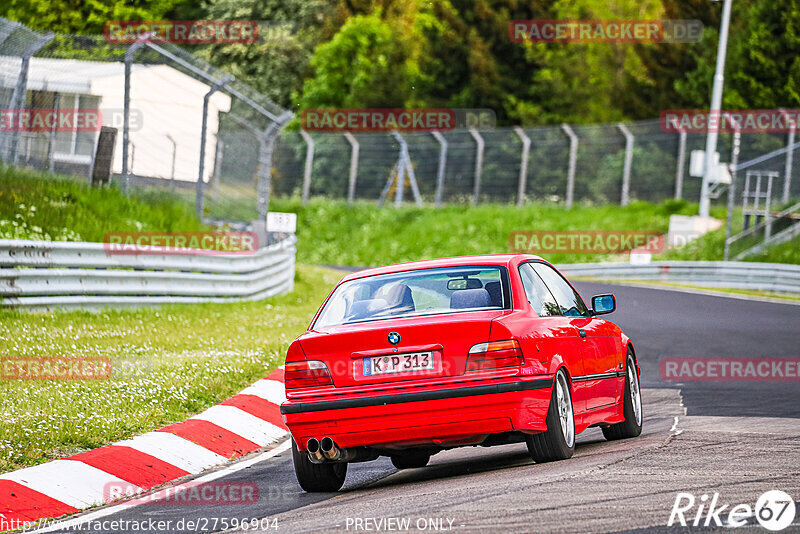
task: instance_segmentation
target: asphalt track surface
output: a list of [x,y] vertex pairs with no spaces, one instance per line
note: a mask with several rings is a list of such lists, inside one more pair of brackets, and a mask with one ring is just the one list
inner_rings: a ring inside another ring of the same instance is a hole
[[[800,306],[719,297],[664,290],[578,282],[582,296],[614,292],[619,310],[609,317],[633,339],[641,367],[645,417],[643,433],[639,438],[607,443],[596,428],[579,435],[575,455],[571,460],[546,464],[532,463],[523,444],[489,448],[473,447],[446,451],[433,457],[428,467],[398,472],[387,459],[350,465],[346,485],[338,494],[306,494],[297,486],[288,450],[217,480],[227,482],[256,482],[259,487],[259,502],[244,506],[178,506],[154,503],[127,508],[101,517],[109,507],[84,512],[79,518],[106,522],[101,529],[90,523],[58,532],[204,532],[225,530],[234,521],[261,519],[266,532],[499,532],[676,532],[713,530],[716,524],[692,526],[697,506],[684,514],[689,527],[667,526],[678,491],[697,496],[719,494],[719,502],[730,505],[724,514],[737,504],[753,505],[764,491],[778,489],[800,501],[800,382],[665,382],[659,375],[658,361],[664,357],[797,357],[800,337]],[[171,528],[147,529],[148,521],[171,521]],[[754,517],[749,517],[744,531],[764,531]],[[112,529],[113,521],[137,522],[138,528]],[[800,532],[800,502],[795,520],[784,532]]]

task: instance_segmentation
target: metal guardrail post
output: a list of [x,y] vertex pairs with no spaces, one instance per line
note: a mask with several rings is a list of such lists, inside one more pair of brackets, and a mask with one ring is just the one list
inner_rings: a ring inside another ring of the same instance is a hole
[[[42,35],[22,53],[20,70],[11,100],[11,107],[15,117],[19,118],[21,110],[25,108],[27,93],[27,86],[30,58],[43,47],[53,39],[55,34],[50,33]],[[15,166],[19,158],[18,149],[20,128],[14,128],[11,134],[9,153],[9,159]]]
[[579,144],[579,138],[568,124],[561,124],[562,129],[570,139],[570,149],[568,166],[567,187],[566,191],[565,204],[567,208],[571,208],[574,200],[575,177],[577,160],[577,152]]
[[347,199],[348,205],[352,205],[354,201],[358,168],[358,162],[360,147],[359,143],[355,137],[349,132],[343,134],[351,146],[351,153],[348,186],[348,195]]
[[621,206],[627,206],[629,202],[630,183],[632,162],[634,143],[634,137],[625,124],[619,122],[618,128],[622,133],[626,140],[625,147],[625,152],[621,193],[621,198],[620,202]]
[[300,130],[301,137],[303,138],[307,146],[306,156],[305,160],[303,181],[302,190],[302,203],[304,206],[308,203],[310,192],[310,182],[312,171],[315,148],[315,143],[310,135],[304,130]]
[[440,132],[434,131],[433,130],[432,135],[440,143],[440,151],[437,172],[437,183],[435,195],[435,207],[440,209],[442,202],[443,192],[446,169],[446,163],[448,146],[448,142]]
[[530,139],[520,127],[514,127],[514,131],[520,138],[523,144],[523,148],[521,156],[520,172],[518,186],[518,190],[517,207],[522,207],[524,202],[526,186],[529,155],[529,151],[531,143]]
[[198,178],[196,184],[195,212],[198,219],[201,219],[203,214],[204,202],[203,196],[204,192],[204,181],[205,153],[207,137],[207,130],[208,110],[210,98],[213,94],[235,79],[233,76],[229,75],[213,84],[204,96],[203,103],[203,111],[201,131],[200,150],[200,156],[198,170]]
[[473,206],[478,205],[481,187],[481,177],[483,164],[484,148],[484,140],[477,130],[473,129],[468,130],[476,143],[476,151],[475,174],[473,197]]

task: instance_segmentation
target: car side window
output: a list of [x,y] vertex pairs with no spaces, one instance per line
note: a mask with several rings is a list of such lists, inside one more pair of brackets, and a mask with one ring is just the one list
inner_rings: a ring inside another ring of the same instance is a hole
[[561,311],[556,301],[551,293],[538,275],[534,271],[530,264],[526,263],[519,266],[519,271],[525,293],[529,302],[535,311],[540,317],[555,316],[561,315]]
[[572,288],[558,272],[548,265],[541,263],[533,263],[532,266],[535,271],[541,278],[552,293],[561,310],[562,315],[571,317],[580,316],[589,316],[589,311],[579,294]]

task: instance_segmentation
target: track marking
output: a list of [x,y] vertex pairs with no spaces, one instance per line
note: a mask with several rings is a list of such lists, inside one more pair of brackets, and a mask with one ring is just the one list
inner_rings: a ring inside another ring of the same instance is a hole
[[[225,468],[194,479],[188,482],[195,484],[201,482],[208,482],[219,479],[250,467],[255,464],[272,458],[282,453],[291,448],[291,440],[289,438],[275,448],[243,461],[237,463]],[[82,524],[100,519],[141,505],[130,505],[122,503],[104,508],[73,519],[68,520],[39,529],[30,531],[43,533],[61,531],[78,527]]]
[[10,480],[75,508],[83,508],[104,503],[105,499],[104,493],[108,483],[129,488],[134,491],[143,491],[139,487],[101,470],[79,461],[62,459],[23,469],[2,475],[0,479]]
[[226,462],[226,458],[190,441],[171,433],[159,432],[149,432],[131,439],[119,442],[114,445],[127,446],[150,455],[193,474],[199,473],[205,469]]
[[284,383],[268,379],[261,379],[254,384],[248,387],[239,393],[241,395],[252,395],[257,396],[279,406],[281,404],[286,401],[285,390]]
[[274,442],[287,434],[284,430],[236,407],[223,405],[218,405],[212,407],[192,418],[210,422],[261,446]]

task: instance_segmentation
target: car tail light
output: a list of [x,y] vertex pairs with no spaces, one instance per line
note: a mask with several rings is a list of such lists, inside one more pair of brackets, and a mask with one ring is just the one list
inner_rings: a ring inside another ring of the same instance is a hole
[[506,367],[519,366],[523,365],[524,361],[523,355],[518,340],[513,340],[495,341],[477,344],[470,348],[468,355],[466,370],[468,372],[472,371],[487,370]]
[[300,361],[296,362],[287,362],[284,369],[285,373],[285,385],[286,389],[291,389],[332,385],[331,377],[328,368],[324,362],[318,361]]

